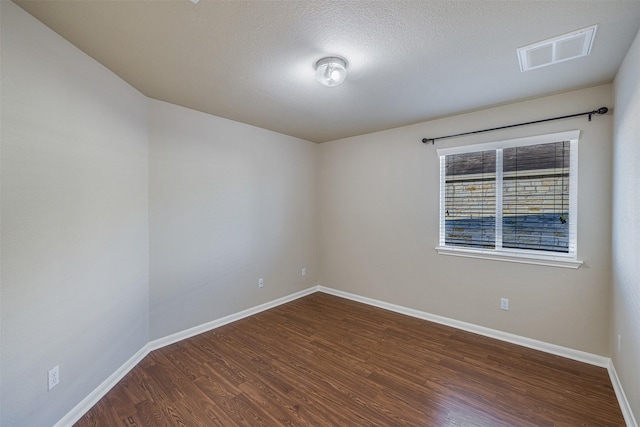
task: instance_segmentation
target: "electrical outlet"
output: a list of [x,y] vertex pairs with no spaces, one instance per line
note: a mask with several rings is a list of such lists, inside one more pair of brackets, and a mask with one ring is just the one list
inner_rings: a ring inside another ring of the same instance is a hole
[[618,354],[621,354],[622,338],[620,334],[618,334],[617,337],[617,350]]
[[48,389],[50,390],[52,389],[59,384],[60,379],[59,372],[59,365],[56,365],[55,367],[48,371]]
[[264,286],[264,282],[263,278],[259,278],[258,284],[259,288],[262,288]]
[[509,299],[507,298],[501,298],[500,303],[500,308],[503,310],[507,310],[507,312],[510,308],[509,307]]
[[301,271],[301,275],[302,277],[306,276],[306,267],[302,267]]

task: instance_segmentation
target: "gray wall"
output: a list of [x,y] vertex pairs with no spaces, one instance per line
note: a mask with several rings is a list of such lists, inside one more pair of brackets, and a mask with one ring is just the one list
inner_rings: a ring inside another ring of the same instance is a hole
[[[579,152],[578,256],[586,265],[574,270],[436,255],[437,233],[438,167],[434,147],[421,145],[419,139],[612,105],[611,84],[318,145],[148,99],[11,3],[0,1],[2,64],[1,62],[0,199],[0,285],[1,425],[11,426],[53,425],[149,341],[300,290],[318,282],[338,289],[601,355],[612,355],[636,415],[640,410],[638,363],[640,356],[640,272],[638,176],[640,127],[640,43],[637,38],[616,80],[616,123],[612,172],[612,116],[570,120],[450,141],[448,146],[576,129],[583,131]],[[59,363],[61,385],[47,392],[46,371]],[[612,173],[614,178],[613,249],[610,243]],[[511,312],[498,310],[500,296],[511,298]],[[611,248],[613,252],[614,298],[610,303]],[[617,355],[616,334],[623,336],[622,353]],[[257,277],[265,277],[265,288],[257,289]],[[307,277],[300,277],[300,267],[307,266]]]
[[[317,283],[317,252],[316,207],[317,145],[312,143],[162,102],[150,100],[150,300],[151,338],[156,339],[307,288]],[[264,277],[264,288],[258,289],[258,277]],[[308,269],[306,277],[301,276],[301,267]]]
[[[2,25],[1,236],[2,264],[0,298],[2,366],[1,426],[49,426],[58,421],[149,341],[294,293],[317,283],[317,144],[148,99],[10,2],[1,2]],[[59,364],[61,385],[47,392],[46,372]],[[258,289],[257,278],[264,277],[264,288]]]
[[[1,282],[2,416],[0,423],[5,427],[53,425],[118,368],[148,341],[148,166],[147,99],[112,73],[61,38],[11,2],[1,1],[2,74],[1,139],[1,222],[0,226],[2,262]],[[56,365],[60,366],[60,385],[47,392],[47,371]]]
[[[640,421],[640,76],[640,32],[635,40],[618,73],[615,82],[615,111],[613,173],[613,242],[612,247],[613,269],[613,294],[611,340],[611,355],[624,389],[637,421]],[[618,353],[617,335],[621,335],[621,347]]]
[[[420,143],[422,138],[456,133],[569,114],[611,105],[612,86],[604,85],[592,88],[351,138],[320,144],[320,284],[348,292],[527,337],[600,355],[609,355],[610,246],[611,156],[612,115],[596,117],[590,123],[584,117],[443,141],[433,146]],[[579,270],[438,255],[434,249],[438,244],[439,165],[436,146],[448,147],[564,131],[582,129],[579,145],[578,200],[578,258],[586,262]],[[500,297],[511,298],[511,310],[502,312],[499,308]]]

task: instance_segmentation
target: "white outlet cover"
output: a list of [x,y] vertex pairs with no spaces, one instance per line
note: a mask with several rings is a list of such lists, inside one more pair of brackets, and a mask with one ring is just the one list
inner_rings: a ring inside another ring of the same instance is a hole
[[301,271],[301,274],[303,277],[306,276],[306,267],[303,267]]
[[503,310],[509,310],[509,299],[507,298],[501,298],[500,304],[500,308]]
[[48,371],[48,389],[50,390],[59,384],[60,379],[59,372],[59,365],[56,365],[55,367]]
[[264,285],[264,283],[263,278],[259,278],[259,280],[258,284],[261,289]]

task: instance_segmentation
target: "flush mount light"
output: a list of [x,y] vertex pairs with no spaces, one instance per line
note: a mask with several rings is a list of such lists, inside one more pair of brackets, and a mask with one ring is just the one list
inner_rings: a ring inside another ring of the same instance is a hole
[[316,78],[318,82],[326,86],[331,87],[337,86],[343,82],[347,74],[347,69],[346,71],[347,64],[344,59],[337,57],[327,57],[319,60],[316,64]]

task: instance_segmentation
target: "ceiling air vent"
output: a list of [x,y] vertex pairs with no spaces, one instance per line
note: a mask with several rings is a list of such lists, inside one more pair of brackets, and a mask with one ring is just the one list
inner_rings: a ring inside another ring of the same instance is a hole
[[576,31],[522,47],[517,50],[521,71],[527,71],[546,66],[589,55],[591,50],[597,27],[596,25]]

